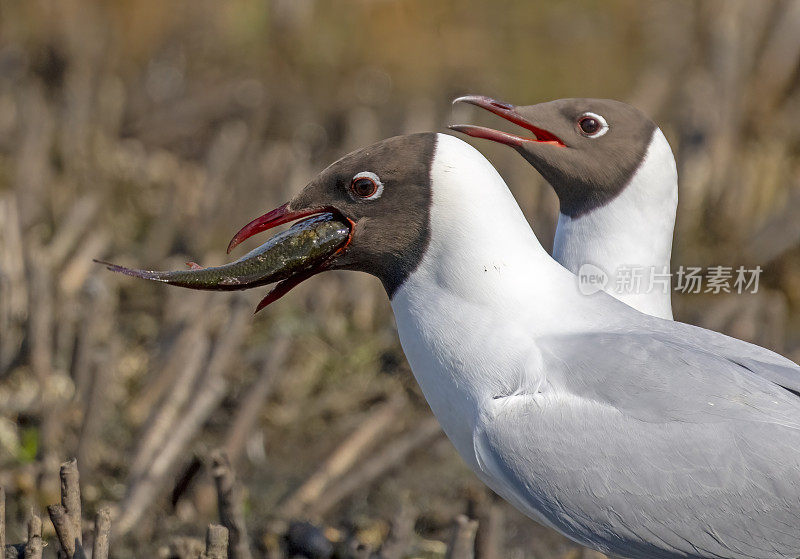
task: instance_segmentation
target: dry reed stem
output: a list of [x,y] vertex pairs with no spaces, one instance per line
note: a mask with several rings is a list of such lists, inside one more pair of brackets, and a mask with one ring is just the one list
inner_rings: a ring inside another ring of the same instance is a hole
[[158,489],[162,486],[167,475],[190,441],[217,407],[222,399],[226,389],[225,381],[218,376],[207,381],[193,400],[189,409],[172,432],[171,436],[152,463],[146,474],[134,482],[120,507],[121,511],[116,525],[118,534],[125,534],[135,526],[147,508],[158,495]]
[[24,555],[24,559],[41,559],[42,557],[43,546],[42,533],[42,522],[39,516],[31,512],[27,529],[27,542],[25,546]]
[[[160,351],[165,355],[160,366],[154,368],[154,376],[140,394],[135,397],[129,407],[128,414],[134,422],[138,423],[150,414],[145,429],[151,429],[150,423],[161,410],[156,406],[163,405],[159,401],[164,399],[164,395],[169,392],[169,399],[179,398],[179,394],[172,394],[172,390],[180,389],[180,383],[185,379],[189,379],[189,386],[182,388],[188,391],[193,384],[193,375],[200,372],[187,367],[187,362],[195,358],[200,358],[207,353],[207,348],[209,344],[206,321],[199,309],[206,305],[198,305],[183,322],[178,335],[173,343],[164,343]],[[205,300],[206,294],[201,293],[197,296]],[[180,379],[176,378],[182,374],[187,376]]]
[[28,521],[27,528],[27,535],[28,539],[37,536],[41,537],[42,533],[42,523],[41,518],[32,511]]
[[218,495],[218,507],[220,522],[227,529],[228,555],[231,559],[252,559],[244,516],[244,505],[242,495],[242,490],[236,480],[225,452],[217,451],[212,456],[212,471]]
[[284,503],[281,507],[281,514],[286,517],[293,517],[310,508],[323,494],[326,488],[335,480],[351,469],[363,452],[377,440],[395,422],[402,405],[403,400],[394,398],[379,406],[363,420],[360,426],[346,439],[341,443],[329,457]]
[[231,300],[230,316],[217,341],[208,363],[207,377],[223,376],[242,342],[251,323],[252,315],[252,310],[248,301],[241,293],[237,293]]
[[75,458],[63,463],[60,468],[61,492],[61,504],[64,508],[72,526],[72,534],[79,544],[82,543],[82,517],[81,506],[80,479],[79,473],[77,465],[77,460]]
[[478,520],[478,525],[475,540],[475,559],[499,559],[502,550],[503,512],[498,504],[496,496],[489,489],[485,489],[478,497],[471,502],[469,516]]
[[43,547],[43,541],[41,536],[35,536],[28,539],[24,549],[24,559],[42,559]]
[[0,328],[3,334],[0,338],[0,378],[4,375],[12,362],[17,356],[22,344],[24,327],[27,322],[29,307],[23,238],[18,212],[17,197],[13,191],[0,196]]
[[237,464],[238,460],[246,445],[247,439],[257,422],[264,403],[269,395],[275,377],[285,361],[289,348],[289,339],[281,338],[271,344],[270,354],[263,366],[256,382],[248,389],[243,402],[237,406],[238,410],[224,438],[225,442],[225,453],[233,468]]
[[229,557],[228,552],[229,530],[223,526],[212,524],[208,526],[206,534],[206,546],[202,559],[226,559]]
[[111,526],[111,510],[107,507],[103,507],[96,513],[95,522],[94,538],[92,550],[92,559],[108,559],[109,555],[110,534]]
[[60,270],[58,280],[61,296],[72,298],[86,282],[92,272],[96,270],[96,265],[92,259],[105,252],[109,242],[109,235],[104,231],[89,233],[78,248],[76,253]]
[[435,417],[428,417],[409,432],[390,442],[383,448],[361,463],[358,469],[352,471],[330,487],[315,503],[313,509],[308,513],[321,517],[342,500],[358,490],[367,486],[390,469],[397,466],[405,460],[408,455],[442,433],[441,429]]
[[410,505],[404,502],[400,509],[392,520],[389,535],[380,548],[378,555],[379,559],[402,559],[405,555],[410,546],[414,533],[414,528],[417,517],[417,511]]
[[62,222],[46,250],[48,258],[54,267],[59,268],[80,241],[84,233],[89,227],[99,207],[97,199],[91,196],[83,196],[72,205],[66,217]]
[[455,520],[451,540],[445,558],[448,559],[474,559],[474,548],[476,532],[478,527],[478,521],[470,519],[464,515],[459,515]]
[[4,553],[6,543],[6,539],[5,510],[5,506],[6,500],[4,487],[0,486],[0,554]]
[[185,359],[182,367],[176,378],[169,395],[155,412],[140,440],[136,454],[133,459],[129,474],[130,480],[135,480],[145,475],[154,458],[159,452],[170,436],[175,424],[190,398],[193,390],[203,369],[204,361],[207,356],[207,349],[210,343],[207,335],[200,331],[192,329],[197,335],[191,335],[191,339],[195,341],[191,348],[186,345]]
[[83,557],[81,552],[79,556],[75,553],[80,546],[75,536],[74,529],[72,522],[64,506],[56,504],[47,506],[48,513],[55,530],[61,549],[67,559],[73,559],[73,557]]
[[251,312],[245,298],[235,296],[232,301],[231,314],[216,343],[207,364],[205,374],[197,383],[196,389],[181,416],[168,432],[169,437],[165,439],[149,466],[144,468],[139,477],[131,479],[131,483],[120,507],[121,513],[116,525],[118,533],[125,534],[133,527],[147,508],[157,496],[157,492],[189,443],[222,400],[226,389],[226,383],[223,376],[243,338],[245,329],[249,323]]
[[[53,300],[52,272],[41,249],[35,249],[28,263],[30,272],[29,291],[29,314],[30,362],[35,375],[42,385],[41,389],[42,393],[46,397],[47,382],[52,371],[53,325],[54,315]],[[48,409],[52,407],[47,405]]]
[[109,416],[110,406],[108,390],[109,383],[113,381],[117,370],[121,341],[115,337],[107,340],[102,351],[95,355],[92,363],[90,380],[85,401],[83,419],[80,429],[77,450],[77,458],[84,468],[90,472],[94,471],[100,449],[102,428]]

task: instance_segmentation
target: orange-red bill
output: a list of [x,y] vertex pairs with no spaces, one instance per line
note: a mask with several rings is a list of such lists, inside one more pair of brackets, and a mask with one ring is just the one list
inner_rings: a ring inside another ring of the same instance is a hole
[[450,125],[449,128],[455,131],[460,132],[469,136],[481,139],[486,139],[516,148],[528,143],[536,140],[497,130],[486,127],[469,125]]
[[515,106],[485,96],[469,95],[456,98],[452,103],[464,102],[480,107],[531,132],[535,138],[528,138],[479,126],[461,125],[451,125],[450,128],[474,137],[491,140],[511,146],[516,147],[528,142],[545,143],[561,147],[566,147],[562,140],[552,133],[533,124],[518,113]]
[[307,279],[325,270],[327,266],[323,265],[317,268],[297,274],[276,284],[258,304],[253,314],[255,314],[262,310],[262,309],[286,295],[289,291]]
[[229,253],[238,245],[245,240],[254,235],[286,223],[316,214],[326,210],[323,208],[314,208],[297,211],[290,211],[288,202],[279,207],[253,220],[238,231],[231,240],[227,248],[227,253]]

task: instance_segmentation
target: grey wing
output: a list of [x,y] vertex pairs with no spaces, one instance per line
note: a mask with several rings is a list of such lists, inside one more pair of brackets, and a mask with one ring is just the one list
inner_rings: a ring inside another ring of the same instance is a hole
[[679,336],[649,333],[591,333],[569,336],[552,337],[541,341],[548,379],[566,388],[570,393],[609,404],[640,420],[661,422],[667,420],[686,422],[757,421],[781,424],[800,429],[800,397],[772,380],[778,365],[740,351],[736,354],[729,350],[736,344],[725,345],[722,352],[710,344],[688,343]]
[[541,344],[548,383],[539,394],[519,394],[492,402],[496,410],[479,425],[475,435],[476,456],[497,490],[531,515],[539,517],[581,543],[621,557],[672,557],[785,558],[800,555],[800,399],[720,356],[683,347],[679,342],[642,336],[595,334],[546,339]]
[[662,333],[681,340],[684,344],[696,346],[712,351],[750,370],[755,374],[796,393],[800,395],[800,366],[789,359],[765,348],[720,333],[684,323],[660,320],[653,317],[650,325]]

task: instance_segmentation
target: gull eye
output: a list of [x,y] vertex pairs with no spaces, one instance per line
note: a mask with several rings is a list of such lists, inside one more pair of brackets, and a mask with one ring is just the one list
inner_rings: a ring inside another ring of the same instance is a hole
[[383,185],[378,177],[373,173],[364,171],[357,174],[353,177],[350,186],[350,191],[355,199],[372,200],[379,198],[383,191]]
[[581,134],[588,137],[595,138],[602,136],[608,131],[609,127],[607,123],[603,117],[594,113],[587,112],[583,114],[578,118],[577,123],[578,128]]

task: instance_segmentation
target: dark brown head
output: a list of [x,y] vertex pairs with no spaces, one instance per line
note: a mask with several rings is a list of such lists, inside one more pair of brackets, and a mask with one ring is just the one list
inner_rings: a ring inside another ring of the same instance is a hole
[[[420,262],[429,239],[429,219],[431,199],[430,171],[436,143],[437,133],[425,133],[390,138],[346,155],[324,170],[288,203],[251,222],[236,234],[229,245],[229,251],[245,239],[261,231],[317,213],[333,212],[351,224],[350,241],[326,262],[324,267],[311,271],[317,273],[325,269],[346,269],[366,272],[379,277],[390,297]],[[313,274],[282,281],[261,306],[268,304],[287,292],[292,287]]]
[[488,139],[511,146],[527,159],[553,187],[560,200],[562,213],[570,217],[578,217],[608,203],[624,189],[644,159],[657,126],[638,109],[618,101],[603,99],[564,99],[528,106],[519,107],[480,96],[467,96],[454,100],[479,106],[520,126],[532,133],[533,137],[525,137],[478,126],[454,125],[450,128],[474,137]]

